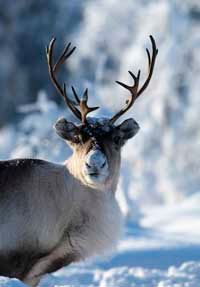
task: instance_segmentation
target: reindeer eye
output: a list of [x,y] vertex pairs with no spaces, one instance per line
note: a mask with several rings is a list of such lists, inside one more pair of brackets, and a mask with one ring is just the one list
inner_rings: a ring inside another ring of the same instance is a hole
[[77,144],[82,142],[81,136],[79,135],[75,135],[74,138],[74,143],[76,143]]

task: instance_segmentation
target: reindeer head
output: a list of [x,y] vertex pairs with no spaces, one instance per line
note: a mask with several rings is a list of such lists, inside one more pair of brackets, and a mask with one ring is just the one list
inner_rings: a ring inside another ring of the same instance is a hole
[[152,45],[152,56],[150,56],[149,50],[146,49],[148,58],[149,68],[148,77],[140,89],[139,88],[140,70],[136,76],[131,72],[129,72],[134,81],[133,86],[128,86],[125,84],[117,81],[118,84],[129,90],[131,94],[124,107],[111,118],[93,118],[87,117],[87,114],[99,108],[97,107],[88,107],[88,90],[86,89],[81,99],[76,92],[74,86],[72,89],[74,100],[70,99],[67,94],[65,84],[61,87],[57,80],[55,75],[59,68],[74,51],[75,47],[70,50],[70,42],[66,47],[54,66],[52,56],[55,42],[55,38],[52,39],[46,51],[50,77],[53,83],[58,91],[64,99],[67,105],[74,114],[80,121],[79,125],[62,118],[55,123],[55,128],[58,135],[68,142],[73,149],[74,153],[74,161],[77,173],[84,183],[93,187],[98,187],[113,181],[113,178],[118,178],[120,163],[120,154],[121,148],[127,140],[133,137],[139,131],[139,126],[134,119],[127,119],[117,126],[115,123],[119,118],[122,115],[132,106],[134,102],[139,96],[145,90],[149,83],[152,75],[156,57],[158,52],[155,41],[151,35],[150,38]]

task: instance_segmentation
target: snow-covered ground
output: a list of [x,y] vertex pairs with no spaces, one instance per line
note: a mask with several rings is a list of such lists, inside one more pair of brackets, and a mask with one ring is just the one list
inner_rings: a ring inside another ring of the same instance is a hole
[[[63,286],[70,287],[140,287],[198,287],[200,278],[200,263],[191,261],[184,263],[179,267],[171,266],[165,270],[161,270],[156,268],[150,269],[140,267],[130,268],[126,266],[122,267],[111,268],[107,270],[97,269],[92,269],[89,267],[85,267],[79,266],[79,268],[75,267],[70,267],[67,271],[64,269],[52,275],[47,275],[40,284],[41,287]],[[10,280],[6,278],[0,278],[0,286],[5,287],[25,287],[25,285],[16,280]]]
[[[91,261],[70,266],[50,275],[44,277],[40,284],[41,287],[62,286],[139,287],[200,287],[200,281],[200,128],[199,120],[200,108],[199,85],[200,64],[199,60],[200,44],[200,28],[198,18],[200,14],[200,1],[191,0],[181,1],[177,0],[143,1],[126,0],[122,6],[120,0],[103,0],[101,1],[88,1],[84,7],[83,19],[78,31],[74,31],[74,41],[78,48],[70,61],[70,69],[73,76],[72,83],[76,81],[79,91],[85,86],[89,87],[90,100],[91,105],[100,105],[99,114],[107,116],[119,109],[127,96],[113,81],[117,79],[129,83],[128,69],[135,71],[142,66],[142,76],[145,77],[146,63],[145,47],[149,47],[148,34],[154,35],[158,46],[159,52],[154,74],[149,88],[133,107],[126,117],[134,117],[142,127],[137,136],[128,142],[122,153],[122,167],[117,197],[125,218],[126,224],[125,234],[113,255],[107,258],[97,258]],[[24,113],[24,119],[18,124],[5,127],[0,131],[0,158],[29,157],[37,157],[59,162],[68,157],[70,151],[52,130],[52,125],[59,116],[71,117],[66,109],[59,108],[55,103],[48,100],[45,92],[41,92],[36,103],[19,109]],[[0,286],[24,286],[19,281],[0,278]]]

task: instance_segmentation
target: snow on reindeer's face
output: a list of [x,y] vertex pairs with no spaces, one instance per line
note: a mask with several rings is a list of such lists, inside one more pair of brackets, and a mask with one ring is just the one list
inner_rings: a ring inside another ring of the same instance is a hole
[[118,126],[112,125],[108,119],[90,118],[87,119],[87,124],[76,125],[62,118],[55,123],[55,129],[59,136],[66,140],[73,149],[74,153],[73,157],[76,162],[78,174],[84,183],[92,187],[98,188],[107,184],[112,184],[113,179],[118,177],[120,162],[120,154],[121,148],[127,140],[133,137],[139,131],[139,126],[134,119],[130,119],[126,120]]

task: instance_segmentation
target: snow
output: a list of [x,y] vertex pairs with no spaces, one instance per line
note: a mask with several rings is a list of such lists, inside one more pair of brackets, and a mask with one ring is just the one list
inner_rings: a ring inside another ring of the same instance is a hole
[[111,268],[105,271],[101,269],[92,270],[86,267],[79,267],[79,270],[75,267],[68,268],[68,272],[58,272],[53,275],[48,275],[40,284],[41,287],[63,286],[84,287],[82,286],[99,287],[167,287],[198,287],[200,276],[200,263],[191,261],[191,262],[184,263],[178,267],[172,266],[165,270],[155,269],[157,268],[150,269],[139,267],[131,268],[125,267],[121,267]]
[[[124,267],[112,268],[106,271],[98,269],[92,270],[86,267],[79,267],[79,269],[73,267],[69,268],[67,272],[58,272],[51,275],[46,276],[39,285],[42,287],[64,286],[69,287],[113,287],[162,287],[198,287],[200,278],[200,262],[196,262],[190,261],[191,262],[184,263],[178,267],[172,266],[166,270],[154,269],[150,269],[138,267],[132,268]],[[1,277],[0,280],[0,286],[5,287],[21,287],[26,286],[15,279],[9,279]]]
[[199,222],[200,214],[200,194],[198,193],[192,195],[178,204],[172,204],[168,206],[163,207],[159,207],[151,209],[149,208],[141,223],[143,227],[154,228],[172,233],[181,234],[185,235],[186,233],[190,234],[192,238],[185,238],[185,240],[195,240],[195,238],[200,238],[200,220]]
[[4,277],[0,277],[0,286],[3,287],[24,287],[27,286],[18,280],[16,279],[11,279]]
[[[199,163],[200,153],[200,138],[199,117],[200,111],[199,80],[200,68],[199,55],[200,39],[198,13],[200,6],[198,0],[176,1],[140,1],[128,0],[122,6],[120,0],[104,0],[100,1],[88,1],[83,8],[83,17],[79,30],[74,31],[74,42],[78,49],[70,62],[70,69],[78,83],[78,89],[89,85],[89,105],[102,107],[88,120],[93,124],[106,122],[108,118],[121,108],[129,94],[115,84],[115,79],[129,84],[128,70],[135,72],[141,67],[143,81],[146,71],[146,61],[145,48],[150,46],[148,35],[152,34],[155,38],[159,51],[152,80],[145,94],[135,103],[133,107],[121,120],[134,116],[141,128],[138,135],[127,143],[122,152],[122,165],[117,197],[126,220],[126,231],[115,253],[110,257],[103,257],[64,268],[43,278],[39,286],[44,287],[58,286],[123,287],[127,286],[146,287],[200,287],[200,167]],[[59,162],[63,161],[72,153],[53,131],[52,126],[59,117],[75,120],[65,107],[61,108],[47,98],[45,91],[41,91],[35,104],[27,105],[19,109],[24,116],[20,123],[7,126],[0,131],[0,158],[37,157]],[[0,286],[24,286],[17,280],[0,277]]]

